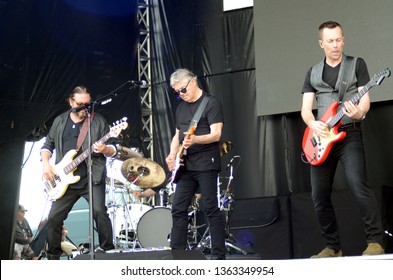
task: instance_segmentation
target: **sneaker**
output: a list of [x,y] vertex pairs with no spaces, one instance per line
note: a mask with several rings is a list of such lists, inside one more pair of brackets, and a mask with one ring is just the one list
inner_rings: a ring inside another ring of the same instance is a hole
[[342,255],[342,251],[340,250],[336,251],[330,248],[326,247],[321,252],[316,255],[311,256],[311,258],[319,258],[336,257],[341,257]]
[[363,253],[363,255],[377,255],[384,254],[384,250],[380,244],[378,243],[369,243],[366,249]]

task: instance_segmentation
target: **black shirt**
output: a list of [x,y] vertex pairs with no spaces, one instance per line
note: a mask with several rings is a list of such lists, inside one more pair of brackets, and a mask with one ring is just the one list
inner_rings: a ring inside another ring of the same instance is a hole
[[[185,158],[185,162],[186,170],[192,171],[219,170],[221,169],[221,162],[219,150],[219,142],[207,144],[194,144],[187,149],[187,155]],[[210,97],[205,109],[198,123],[195,135],[204,135],[210,133],[210,125],[221,122],[223,123],[224,119],[222,107],[220,101],[214,96],[209,95]],[[207,93],[203,92],[201,97],[195,103],[181,102],[176,111],[176,126],[179,131],[179,143],[182,143],[184,136],[184,132],[187,132],[192,119],[200,104],[203,98]]]

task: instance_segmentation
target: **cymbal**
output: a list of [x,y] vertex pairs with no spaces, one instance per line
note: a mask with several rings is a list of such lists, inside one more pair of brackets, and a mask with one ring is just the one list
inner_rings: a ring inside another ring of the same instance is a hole
[[220,141],[219,146],[220,151],[220,155],[222,156],[228,153],[228,152],[232,150],[233,146],[232,142],[230,141]]
[[117,158],[120,160],[124,160],[123,161],[130,158],[141,158],[142,156],[141,154],[129,148],[123,146],[119,146],[117,147],[118,153],[116,157]]
[[165,172],[163,168],[158,164],[151,160],[143,158],[138,158],[130,158],[125,160],[121,168],[121,171],[123,175],[128,181],[133,183],[143,188],[153,188],[158,186],[162,184],[165,180]]

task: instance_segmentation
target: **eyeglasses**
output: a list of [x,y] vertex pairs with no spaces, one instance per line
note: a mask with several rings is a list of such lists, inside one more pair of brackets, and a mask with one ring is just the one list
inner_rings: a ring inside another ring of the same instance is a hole
[[182,92],[183,94],[187,92],[187,88],[189,84],[193,78],[191,78],[188,82],[186,86],[180,90],[178,91],[173,92],[177,95],[180,95]]

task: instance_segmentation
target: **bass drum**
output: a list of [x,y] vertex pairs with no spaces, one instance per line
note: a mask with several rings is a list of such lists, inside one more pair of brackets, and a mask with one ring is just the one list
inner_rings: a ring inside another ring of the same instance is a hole
[[121,239],[125,239],[126,235],[125,232],[128,231],[132,241],[133,237],[137,228],[137,225],[141,217],[147,212],[153,208],[145,204],[137,203],[131,203],[116,209],[115,220],[110,216],[116,233],[116,237],[118,237]]
[[172,220],[171,211],[169,208],[161,207],[155,208],[148,211],[143,215],[139,221],[137,228],[137,237],[140,244],[143,248],[154,247],[170,247],[170,236],[172,225]]

